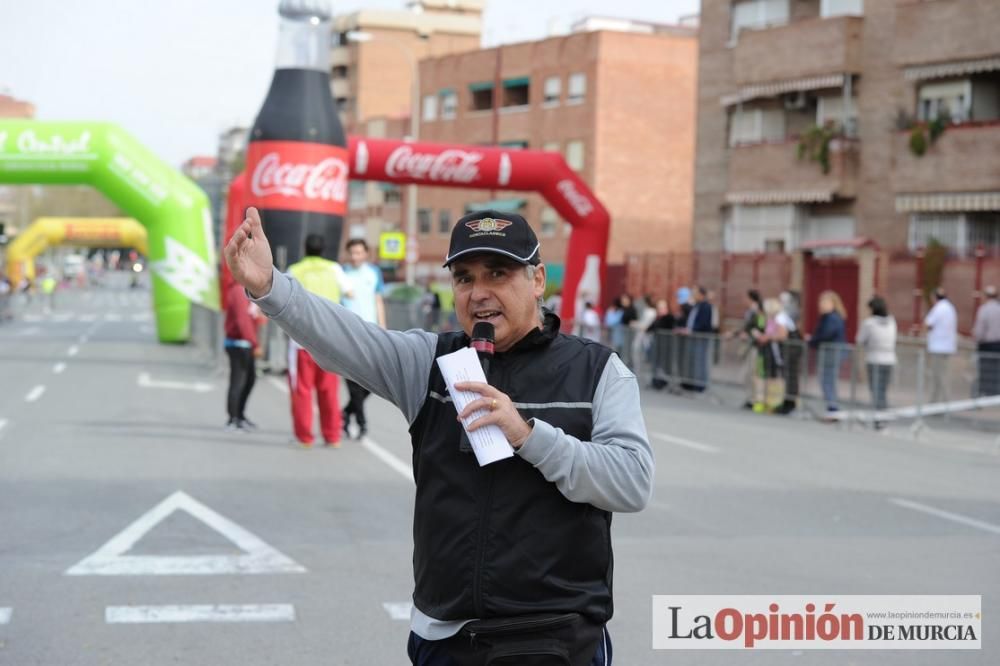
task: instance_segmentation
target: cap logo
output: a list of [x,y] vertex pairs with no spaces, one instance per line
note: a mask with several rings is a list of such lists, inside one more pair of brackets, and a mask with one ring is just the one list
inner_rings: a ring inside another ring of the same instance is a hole
[[512,224],[510,221],[491,218],[481,218],[483,219],[466,222],[466,226],[473,231],[482,233],[489,232],[499,231],[504,229]]

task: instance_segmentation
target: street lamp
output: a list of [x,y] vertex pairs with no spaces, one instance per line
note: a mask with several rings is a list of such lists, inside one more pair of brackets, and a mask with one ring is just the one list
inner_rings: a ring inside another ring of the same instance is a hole
[[[412,50],[403,43],[390,38],[377,40],[372,33],[361,31],[350,31],[345,34],[348,41],[356,43],[369,42],[375,40],[392,46],[400,51],[407,60],[411,68],[411,80],[410,123],[409,133],[411,141],[416,142],[419,137],[419,125],[420,99],[419,70],[418,61]],[[417,230],[417,212],[416,185],[412,183],[407,186],[407,203],[406,218],[407,240],[407,254],[405,262],[405,275],[406,283],[412,287],[415,283],[415,268],[416,258],[410,250],[416,242]],[[420,32],[421,39],[426,39],[428,35]]]

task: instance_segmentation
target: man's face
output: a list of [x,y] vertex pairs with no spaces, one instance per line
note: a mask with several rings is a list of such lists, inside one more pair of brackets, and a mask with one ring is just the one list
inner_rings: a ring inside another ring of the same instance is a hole
[[368,257],[368,252],[361,244],[354,244],[349,249],[349,260],[353,266],[358,267],[367,261]]
[[495,347],[497,351],[505,351],[531,331],[540,326],[539,312],[537,303],[545,288],[545,270],[543,265],[537,266],[533,278],[529,279],[525,266],[497,255],[484,254],[455,262],[452,266],[452,276],[456,315],[463,330],[470,335],[475,324],[482,321],[492,323],[495,328]]

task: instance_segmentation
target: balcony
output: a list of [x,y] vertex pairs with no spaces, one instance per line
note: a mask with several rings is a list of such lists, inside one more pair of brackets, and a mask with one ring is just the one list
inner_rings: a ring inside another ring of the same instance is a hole
[[895,63],[899,65],[916,65],[961,60],[969,60],[998,55],[996,27],[1000,24],[1000,4],[995,0],[937,0],[930,2],[915,2],[911,0],[897,0],[893,55]]
[[1000,162],[997,158],[1000,153],[1000,121],[949,126],[933,145],[929,146],[925,154],[918,158],[909,149],[910,132],[899,132],[894,136],[892,187],[898,193],[1000,191]]
[[344,66],[349,66],[351,63],[351,57],[352,53],[350,48],[346,46],[339,46],[334,48],[331,50],[330,63],[331,67]]
[[814,18],[797,21],[784,26],[742,32],[733,53],[734,75],[737,84],[743,85],[842,73],[859,73],[861,64],[861,34],[863,17],[841,16],[830,18]]
[[351,97],[351,81],[345,78],[346,79],[331,79],[331,92],[334,98],[346,98]]
[[824,174],[821,165],[806,158],[798,159],[798,141],[737,146],[730,151],[729,170],[729,197],[735,202],[758,203],[790,203],[816,201],[828,201],[835,197],[847,198],[854,197],[856,193],[859,153],[858,142],[836,138],[830,145],[830,171]]

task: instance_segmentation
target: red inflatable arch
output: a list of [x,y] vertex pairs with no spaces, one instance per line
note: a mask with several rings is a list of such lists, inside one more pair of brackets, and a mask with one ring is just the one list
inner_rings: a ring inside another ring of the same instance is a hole
[[[573,228],[566,255],[561,317],[567,325],[575,315],[578,288],[589,258],[590,272],[596,268],[599,282],[595,285],[589,275],[586,290],[580,290],[579,298],[598,302],[600,286],[605,282],[605,260],[609,236],[610,218],[607,211],[577,174],[572,171],[558,153],[530,150],[389,140],[363,137],[349,137],[351,178],[357,180],[373,180],[404,184],[538,192]],[[230,186],[226,230],[226,241],[242,221],[244,208],[253,203],[248,197],[245,172],[238,175]],[[223,294],[231,279],[224,262],[222,272]]]

